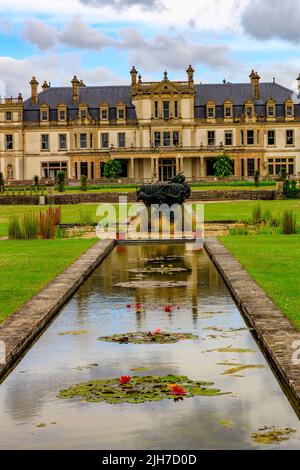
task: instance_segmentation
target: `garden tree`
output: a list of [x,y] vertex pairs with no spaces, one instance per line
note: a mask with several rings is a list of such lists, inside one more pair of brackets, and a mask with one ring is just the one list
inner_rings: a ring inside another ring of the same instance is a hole
[[287,178],[287,172],[285,167],[282,167],[280,171],[279,176],[281,180],[281,181],[285,182]]
[[37,190],[39,186],[39,179],[40,179],[38,175],[35,175],[33,178],[33,182],[36,189]]
[[215,175],[220,178],[228,177],[232,175],[232,166],[230,157],[224,153],[224,154],[217,156],[216,162],[214,166]]
[[56,177],[57,181],[57,190],[60,192],[64,192],[65,188],[65,172],[61,171],[59,172],[58,172]]
[[254,176],[254,178],[255,186],[258,187],[260,182],[260,172],[257,170],[256,169]]
[[114,179],[120,177],[122,172],[122,168],[121,163],[117,160],[111,159],[106,162],[104,166],[104,170],[103,173],[106,178],[110,179]]
[[81,184],[80,189],[83,191],[87,191],[87,177],[84,175],[82,175],[80,180]]
[[3,193],[4,189],[5,182],[4,179],[3,174],[4,173],[0,172],[0,193]]

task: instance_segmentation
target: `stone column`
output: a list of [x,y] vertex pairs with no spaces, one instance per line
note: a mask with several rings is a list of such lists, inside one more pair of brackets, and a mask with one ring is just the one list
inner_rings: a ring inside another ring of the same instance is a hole
[[183,157],[180,157],[180,172],[183,172],[184,170],[184,162]]
[[16,158],[15,163],[15,179],[18,180],[20,179],[20,159],[18,158]]
[[87,162],[88,174],[88,179],[91,179],[91,162],[89,161]]
[[205,173],[205,161],[204,157],[200,157],[200,177],[203,178],[206,176]]
[[100,161],[98,160],[94,162],[94,177],[95,179],[99,179],[100,177]]
[[155,157],[154,162],[154,176],[157,180],[159,177],[159,158],[157,157]]
[[152,156],[150,161],[151,169],[151,177],[152,181],[154,179],[155,167],[155,160]]
[[130,160],[129,177],[133,179],[135,178],[135,161],[133,157],[131,157]]

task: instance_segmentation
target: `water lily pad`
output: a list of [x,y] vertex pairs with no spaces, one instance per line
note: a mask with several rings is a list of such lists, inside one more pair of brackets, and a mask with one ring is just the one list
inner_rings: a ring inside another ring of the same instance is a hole
[[231,346],[227,346],[229,347],[223,347],[209,350],[203,351],[206,352],[212,352],[237,353],[255,353],[255,351],[250,349],[235,348]]
[[185,268],[175,267],[171,265],[165,266],[167,265],[160,265],[162,266],[154,267],[148,267],[133,269],[129,269],[128,272],[138,274],[154,274],[171,275],[176,273],[185,272],[189,271]]
[[295,433],[297,432],[293,429],[289,428],[280,428],[275,426],[270,428],[266,427],[261,429],[257,432],[251,434],[251,437],[256,443],[261,444],[268,444],[279,443],[283,441],[285,441],[289,439],[291,434]]
[[130,332],[132,333],[117,334],[109,336],[99,337],[98,339],[99,341],[112,342],[123,344],[129,344],[127,343],[138,344],[157,344],[176,343],[180,341],[187,340],[191,340],[198,339],[198,336],[194,335],[190,333],[170,333],[162,332],[158,334],[153,333],[149,332]]
[[224,371],[222,375],[229,375],[236,374],[244,370],[249,369],[260,369],[264,368],[264,365],[254,365],[248,364],[250,365],[244,365],[241,364],[237,365],[233,365],[235,366]]
[[185,376],[168,375],[163,377],[157,376],[148,376],[142,377],[136,376],[132,377],[130,383],[121,386],[118,378],[105,380],[95,380],[85,383],[78,384],[67,389],[60,391],[58,397],[63,399],[80,398],[87,402],[106,402],[112,404],[125,403],[123,402],[135,404],[154,401],[160,401],[166,399],[178,399],[178,395],[174,394],[171,387],[178,384],[185,392],[181,398],[190,398],[196,396],[205,396],[210,397],[224,395],[219,389],[211,388],[214,383],[201,381],[193,381]]
[[75,331],[71,331],[59,332],[58,334],[59,336],[70,335],[76,335],[74,336],[79,335],[85,334],[89,331],[85,330],[73,330]]
[[166,282],[151,280],[132,280],[134,281],[123,282],[115,284],[116,287],[130,288],[137,289],[142,288],[146,289],[159,288],[168,288],[187,287],[187,282],[183,281],[164,281]]
[[228,420],[223,419],[225,420],[220,420],[219,419],[218,424],[221,426],[232,429],[234,427],[234,423],[232,421]]

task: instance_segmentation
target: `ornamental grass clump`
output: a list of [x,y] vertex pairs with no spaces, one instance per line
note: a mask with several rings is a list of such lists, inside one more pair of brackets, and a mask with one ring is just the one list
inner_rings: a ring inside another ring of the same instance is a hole
[[42,239],[51,239],[55,238],[56,234],[57,227],[61,220],[61,207],[55,208],[49,207],[46,212],[40,212],[39,217],[39,233]]
[[32,212],[28,212],[23,215],[22,220],[22,231],[23,239],[27,240],[38,239],[39,225],[38,217]]
[[252,213],[252,221],[254,225],[258,225],[259,224],[263,221],[263,217],[261,208],[260,204],[256,204],[258,205],[254,207]]
[[296,219],[296,217],[292,211],[285,210],[284,214],[283,215],[282,226],[282,230],[285,235],[289,235],[298,233],[297,232]]
[[17,217],[16,216],[12,216],[9,221],[8,232],[8,238],[11,240],[20,240],[23,238],[21,226],[19,221]]

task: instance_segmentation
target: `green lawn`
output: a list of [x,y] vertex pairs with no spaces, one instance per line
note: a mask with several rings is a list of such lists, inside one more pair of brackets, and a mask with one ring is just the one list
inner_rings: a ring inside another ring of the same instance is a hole
[[[205,220],[231,220],[244,221],[251,218],[253,209],[258,203],[258,201],[231,201],[222,203],[218,202],[205,204]],[[298,200],[290,200],[268,201],[259,201],[262,211],[271,210],[274,214],[282,214],[287,209],[292,210],[297,216],[298,222],[300,222],[300,199]]]
[[222,242],[241,263],[249,273],[293,323],[300,330],[300,235],[289,236],[281,235],[254,235],[252,236],[237,236],[219,237]]
[[10,241],[0,241],[0,322],[17,309],[28,300],[42,288],[46,285],[91,246],[96,241],[89,239],[59,239],[55,240]]

